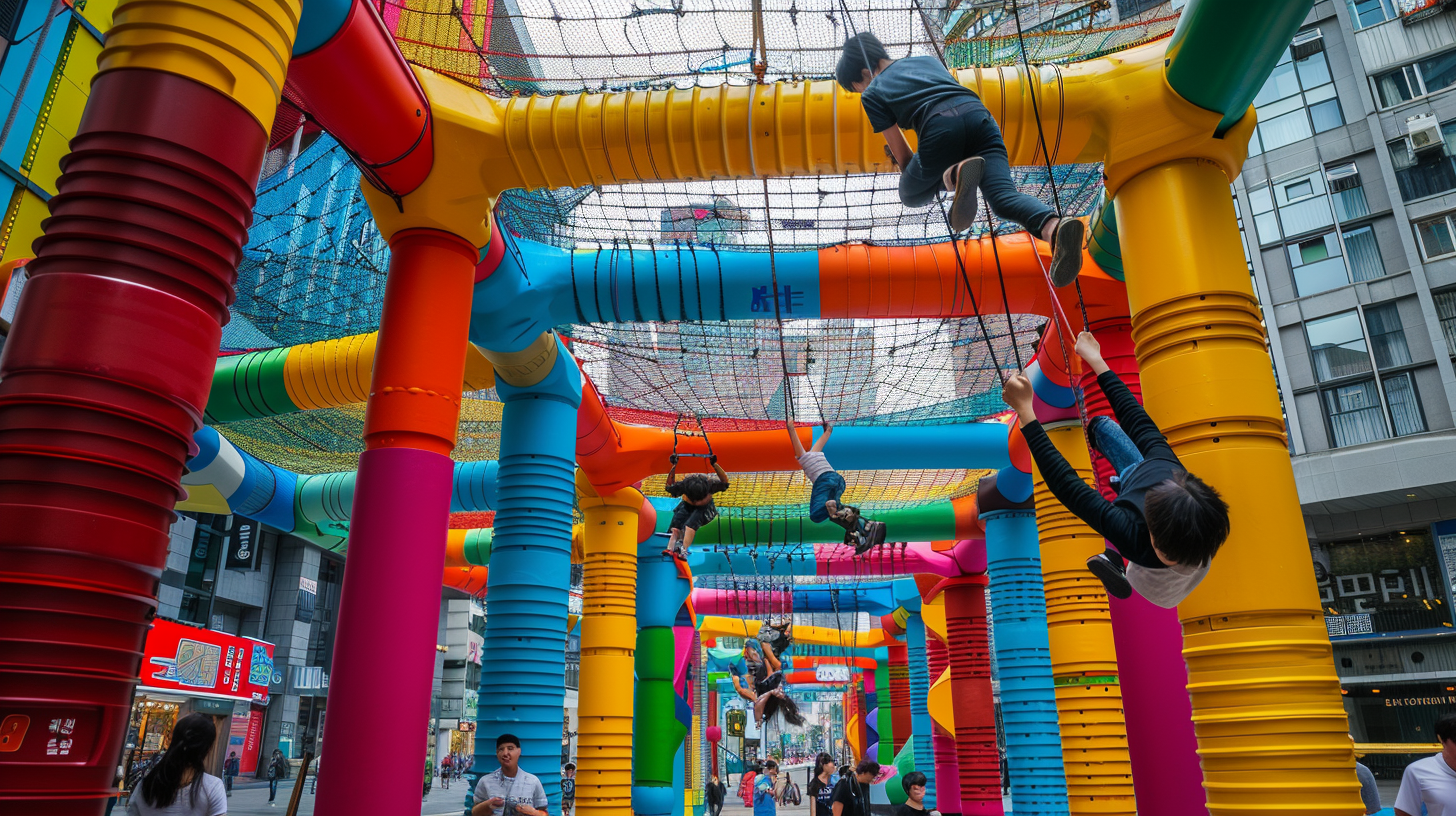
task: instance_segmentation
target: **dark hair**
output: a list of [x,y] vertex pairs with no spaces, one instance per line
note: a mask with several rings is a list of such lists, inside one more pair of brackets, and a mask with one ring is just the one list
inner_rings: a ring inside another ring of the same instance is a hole
[[563,767],[569,770],[576,770],[577,765],[576,767],[575,763],[569,762]]
[[205,774],[204,761],[216,738],[216,728],[211,717],[197,712],[178,720],[172,732],[169,745],[164,755],[147,773],[141,784],[142,799],[156,809],[170,807],[176,800],[184,773],[189,769],[194,773],[190,785],[192,802],[199,801],[202,781]]
[[908,795],[912,786],[926,786],[927,782],[927,778],[924,773],[917,771],[913,771],[902,777],[902,787]]
[[775,770],[778,768],[778,764],[775,759],[769,758],[771,759],[766,760],[764,766],[766,770]]
[[700,473],[694,473],[677,480],[667,491],[671,496],[684,497],[695,502],[701,501],[712,494],[712,488],[717,480],[716,477]]
[[1443,715],[1436,721],[1434,729],[1439,741],[1456,741],[1456,712]]
[[793,726],[800,727],[804,725],[806,721],[794,700],[786,695],[782,698],[775,695],[770,697],[764,702],[763,717],[765,722],[776,714],[781,714],[784,720]]
[[837,82],[847,91],[853,91],[851,83],[861,81],[865,70],[869,70],[873,73],[881,60],[890,59],[888,52],[876,36],[867,31],[850,36],[846,41],[842,53],[838,61],[835,74]]
[[822,772],[825,765],[834,765],[832,756],[826,752],[820,752],[816,757],[814,767],[814,776],[818,776]]
[[1198,567],[1207,566],[1227,538],[1230,532],[1229,507],[1217,490],[1193,474],[1181,472],[1149,489],[1145,497],[1145,516],[1155,548],[1181,565]]
[[522,747],[520,741],[514,734],[504,733],[499,735],[496,741],[496,746],[497,750],[505,744],[513,744],[518,748]]
[[855,769],[856,775],[865,774],[878,774],[880,770],[879,763],[871,759],[864,759],[859,762]]

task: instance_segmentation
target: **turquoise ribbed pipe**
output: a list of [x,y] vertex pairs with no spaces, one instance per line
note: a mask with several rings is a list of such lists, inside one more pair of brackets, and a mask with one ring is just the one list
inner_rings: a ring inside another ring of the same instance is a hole
[[[565,682],[565,650],[573,512],[575,502],[574,469],[576,414],[581,395],[580,376],[572,357],[561,349],[550,374],[535,386],[517,387],[498,379],[497,390],[504,405],[497,487],[497,506],[488,581],[489,612],[484,635],[483,666],[479,691],[475,769],[495,768],[495,738],[503,733],[514,733],[522,742],[521,767],[540,778],[552,812],[560,813],[560,751]],[[467,794],[467,810],[473,805]]]
[[925,774],[927,779],[924,807],[929,811],[936,807],[935,765],[932,738],[933,726],[928,707],[928,695],[930,683],[926,645],[927,633],[921,616],[918,611],[909,615],[905,625],[910,669],[910,708],[916,769]]
[[981,516],[986,528],[986,544],[996,660],[999,673],[1001,704],[1015,811],[1019,816],[1067,816],[1069,810],[1050,659],[1045,599],[1034,509],[990,512]]

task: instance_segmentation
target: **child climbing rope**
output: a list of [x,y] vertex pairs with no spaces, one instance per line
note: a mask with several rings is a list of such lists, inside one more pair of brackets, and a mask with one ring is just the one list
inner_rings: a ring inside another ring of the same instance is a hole
[[681,499],[671,518],[669,544],[661,553],[685,562],[692,542],[699,528],[717,517],[713,494],[725,491],[731,486],[728,475],[718,463],[716,456],[710,456],[709,461],[716,475],[691,474],[678,481],[676,477],[676,468],[680,459],[676,453],[669,458],[671,465],[664,488],[668,494]]
[[844,543],[853,545],[857,556],[884,542],[886,532],[884,523],[867,520],[861,517],[858,508],[842,504],[838,501],[846,489],[845,480],[829,464],[822,450],[832,434],[832,427],[826,424],[824,432],[809,451],[805,451],[799,438],[791,412],[785,420],[796,458],[812,486],[809,520],[818,523],[832,521],[846,530]]
[[[954,233],[964,232],[973,224],[977,208],[976,191],[979,186],[994,214],[1020,225],[1052,246],[1051,278],[1056,287],[1071,285],[1080,270],[1085,226],[1080,220],[1062,218],[1041,200],[1017,190],[1010,174],[1008,153],[996,122],[975,92],[959,84],[935,57],[921,56],[892,60],[882,43],[868,31],[848,37],[835,73],[841,87],[861,94],[861,103],[874,131],[884,136],[889,154],[901,171],[899,191],[903,205],[917,208],[929,205],[942,191],[954,192],[949,217]],[[910,129],[917,134],[919,151],[912,153],[901,130]]]
[[[1114,597],[1128,598],[1134,588],[1148,601],[1165,608],[1174,608],[1199,585],[1230,530],[1228,508],[1218,491],[1185,469],[1159,429],[1102,357],[1099,344],[1091,333],[1084,331],[1078,337],[1074,349],[1097,375],[1097,381],[1111,405],[1118,421],[1096,416],[1086,428],[1090,443],[1111,463],[1117,474],[1112,486],[1119,494],[1112,503],[1084,483],[1055,447],[1035,417],[1033,385],[1024,374],[1014,375],[1005,385],[1002,398],[1017,412],[1026,443],[1051,492],[1070,510],[1116,547],[1088,558],[1087,565]],[[1124,570],[1123,557],[1131,562]]]
[[740,660],[734,662],[730,668],[734,688],[741,697],[752,703],[756,722],[761,724],[777,714],[782,714],[784,720],[795,726],[803,725],[805,720],[796,703],[788,694],[779,657],[772,648],[757,639],[747,640]]

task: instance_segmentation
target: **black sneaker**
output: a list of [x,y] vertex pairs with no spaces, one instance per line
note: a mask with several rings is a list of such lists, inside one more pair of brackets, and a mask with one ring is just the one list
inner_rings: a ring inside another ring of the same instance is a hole
[[1090,557],[1086,562],[1087,568],[1101,581],[1109,595],[1121,599],[1129,598],[1132,593],[1132,588],[1120,563],[1120,556],[1115,560],[1111,558],[1104,552]]
[[1052,243],[1053,255],[1050,271],[1051,282],[1058,288],[1070,285],[1076,280],[1082,265],[1082,253],[1086,227],[1082,221],[1070,218],[1062,218],[1054,232]]
[[854,540],[853,544],[855,555],[860,556],[865,554],[874,546],[872,540],[864,534],[858,531],[854,531],[851,535]]
[[956,233],[966,232],[973,225],[977,212],[977,192],[984,173],[984,159],[978,156],[965,160],[952,170],[954,176],[952,188],[954,192],[949,213],[951,228]]
[[1109,477],[1108,484],[1109,487],[1115,495],[1120,495],[1122,486],[1120,477],[1114,475],[1114,476]]

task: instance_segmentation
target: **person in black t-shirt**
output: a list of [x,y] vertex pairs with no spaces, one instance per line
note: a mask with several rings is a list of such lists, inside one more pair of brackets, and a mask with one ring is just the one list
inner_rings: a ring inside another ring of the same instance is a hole
[[[1016,411],[1026,443],[1051,493],[1077,516],[1117,548],[1090,557],[1086,564],[1114,597],[1127,598],[1135,588],[1145,599],[1163,608],[1174,608],[1198,586],[1230,532],[1229,509],[1217,490],[1186,470],[1156,424],[1102,358],[1099,343],[1090,332],[1083,331],[1076,340],[1075,351],[1089,364],[1118,421],[1096,416],[1086,429],[1090,445],[1110,461],[1117,473],[1115,502],[1109,502],[1084,482],[1057,449],[1036,419],[1034,386],[1024,373],[1008,379],[1002,397]],[[1125,569],[1123,557],[1132,563]]]
[[832,799],[835,787],[831,784],[831,776],[835,766],[829,754],[821,752],[816,759],[814,772],[809,781],[807,788],[809,808],[808,816],[832,816]]
[[901,781],[902,786],[907,796],[907,801],[896,810],[895,816],[926,816],[926,810],[923,802],[926,790],[927,778],[924,774],[918,771],[912,771],[904,776]]
[[870,816],[870,788],[880,769],[879,764],[873,760],[864,759],[856,766],[853,774],[846,774],[834,789],[831,799],[832,816]]
[[[926,207],[943,191],[954,192],[949,217],[954,232],[968,230],[975,220],[977,187],[996,216],[1019,224],[1053,246],[1052,281],[1058,287],[1072,284],[1081,268],[1085,223],[1063,218],[1041,200],[1018,191],[1010,173],[1008,153],[996,121],[975,93],[959,83],[936,57],[922,56],[893,60],[875,35],[865,32],[848,38],[836,69],[836,80],[846,91],[857,92],[872,128],[886,138],[888,152],[901,171],[899,193],[906,207]],[[918,152],[912,153],[901,130],[914,130],[918,137]]]
[[670,457],[671,468],[668,473],[665,488],[668,494],[682,499],[672,515],[669,543],[662,553],[683,561],[687,560],[688,550],[699,528],[718,516],[712,494],[727,490],[731,484],[728,475],[718,463],[716,455],[708,458],[717,476],[690,474],[680,481],[675,477],[678,458],[675,454]]

